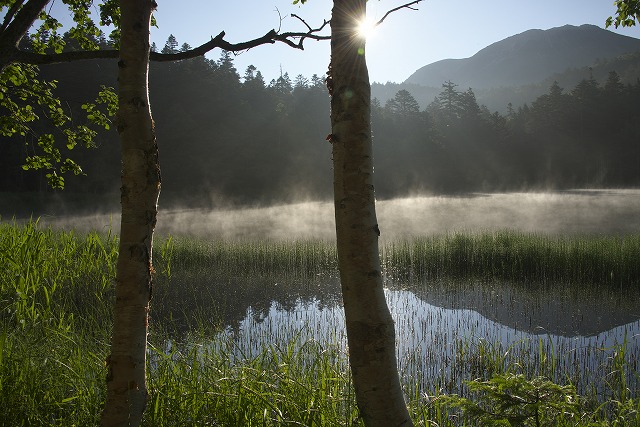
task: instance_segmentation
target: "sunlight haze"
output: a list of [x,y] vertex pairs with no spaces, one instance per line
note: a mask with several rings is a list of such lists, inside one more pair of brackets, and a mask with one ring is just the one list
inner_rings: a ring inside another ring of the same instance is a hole
[[[464,1],[428,0],[418,4],[415,10],[404,9],[391,14],[376,31],[376,35],[367,42],[367,59],[372,82],[402,82],[420,67],[442,59],[469,57],[490,44],[530,29],[547,29],[568,24],[574,25],[591,24],[603,27],[607,17],[612,15],[615,9],[611,0],[565,0],[517,1],[495,0],[479,2]],[[159,28],[152,28],[151,37],[161,50],[169,34],[174,34],[180,44],[186,42],[193,46],[204,43],[224,29],[228,42],[239,42],[261,36],[271,29],[286,31],[305,31],[304,24],[289,15],[297,14],[313,27],[320,26],[324,19],[330,19],[331,0],[310,0],[304,5],[293,5],[291,0],[248,0],[241,2],[213,2],[197,0],[186,0],[179,2],[160,2],[156,14]],[[236,68],[242,76],[247,66],[253,64],[264,76],[267,82],[279,76],[281,69],[292,78],[299,74],[309,77],[314,74],[323,75],[327,69],[330,43],[307,40],[304,53],[284,45],[258,47],[235,57]],[[390,9],[406,3],[406,1],[378,1],[370,0],[368,16],[378,21]],[[610,30],[633,37],[640,38],[640,28]],[[208,53],[209,58],[218,59],[219,51]]]

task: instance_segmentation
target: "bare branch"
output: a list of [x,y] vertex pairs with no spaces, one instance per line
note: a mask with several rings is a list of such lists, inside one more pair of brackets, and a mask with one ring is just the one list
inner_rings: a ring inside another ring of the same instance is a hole
[[[296,14],[291,14],[291,17],[296,18],[302,22],[307,28],[310,32],[313,31],[313,30],[307,22],[302,18]],[[326,20],[325,23],[326,25]]]
[[412,6],[419,3],[424,0],[416,0],[414,1],[413,1],[389,10],[385,14],[380,20],[376,22],[375,26],[381,25],[383,21],[392,13],[401,9],[405,8],[413,10],[419,10],[410,6]]
[[10,62],[18,62],[30,64],[41,65],[95,59],[114,59],[119,57],[119,50],[99,50],[91,51],[87,50],[81,51],[69,51],[56,54],[41,54],[15,49],[10,55]]
[[249,41],[233,44],[224,40],[225,32],[223,31],[206,43],[193,49],[186,51],[173,54],[165,54],[153,52],[150,55],[150,60],[161,62],[171,61],[175,61],[193,58],[200,56],[216,48],[220,48],[232,52],[236,52],[245,50],[265,44],[274,44],[278,35],[275,30],[271,30],[263,36]]
[[[304,50],[304,46],[303,44],[306,39],[310,39],[318,41],[323,40],[330,40],[332,36],[317,34],[317,33],[321,32],[326,26],[330,24],[330,21],[324,20],[322,25],[316,29],[312,29],[308,24],[298,17],[296,16],[299,19],[309,28],[309,31],[305,33],[297,32],[288,32],[277,35],[277,40],[297,49]],[[297,39],[297,42],[292,41]]]
[[[319,41],[324,40],[329,40],[332,36],[319,34],[331,23],[327,19],[317,28],[312,28],[306,21],[296,14],[290,15],[302,22],[307,28],[307,32],[287,32],[281,33],[272,29],[261,37],[244,42],[232,43],[224,40],[225,32],[223,31],[209,41],[195,48],[182,52],[171,54],[165,54],[154,52],[150,52],[150,60],[161,62],[176,61],[194,58],[202,55],[216,48],[220,48],[232,52],[244,51],[265,44],[283,43],[293,48],[304,50],[304,41],[308,39]],[[4,52],[8,61],[2,61],[3,68],[9,62],[20,62],[39,65],[94,59],[113,59],[119,57],[119,50],[72,51],[55,54],[39,54],[31,52],[22,51],[12,46]],[[25,20],[33,22],[39,10],[47,4],[49,0],[28,0],[17,14],[16,19],[8,27],[8,32],[17,32],[13,28],[17,21],[21,21],[21,28],[26,25]],[[391,13],[405,8],[415,10],[412,6],[417,4],[424,0],[415,0],[387,11],[385,15],[377,22],[376,26],[381,24]],[[1,27],[6,26],[9,13]],[[28,15],[20,19],[23,14]]]
[[[272,29],[261,37],[240,43],[231,43],[225,40],[225,32],[223,31],[209,41],[195,48],[182,52],[171,54],[166,54],[151,52],[149,59],[158,62],[179,61],[199,57],[216,48],[220,48],[232,52],[241,52],[265,44],[284,43],[291,47],[303,50],[305,39],[320,40],[328,40],[331,36],[318,34],[324,30],[330,21],[324,20],[322,25],[317,28],[313,28],[300,18],[295,16],[304,23],[308,30],[307,32],[290,32],[280,33]],[[71,51],[55,54],[40,54],[20,50],[13,45],[2,53],[4,57],[2,63],[3,67],[12,62],[18,62],[39,65],[94,59],[114,59],[119,57],[119,50]],[[37,0],[45,3],[48,0]]]
[[283,19],[281,14],[278,8],[276,6],[275,11],[279,17],[279,26],[277,32],[280,32],[282,27],[282,23]]

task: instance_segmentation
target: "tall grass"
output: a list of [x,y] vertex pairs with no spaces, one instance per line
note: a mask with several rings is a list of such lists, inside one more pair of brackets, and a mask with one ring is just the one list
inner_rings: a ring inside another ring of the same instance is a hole
[[233,340],[223,338],[208,345],[188,345],[179,349],[175,347],[166,352],[155,349],[150,378],[151,402],[145,418],[145,424],[151,426],[173,426],[177,425],[266,426],[299,425],[310,426],[357,425],[357,412],[348,374],[344,364],[344,354],[337,348],[324,346],[314,341],[299,342],[294,341],[266,347],[257,355],[239,358]]
[[382,252],[385,266],[391,274],[403,277],[434,278],[449,277],[458,278],[471,277],[475,278],[530,282],[540,281],[579,284],[601,284],[622,285],[637,283],[640,279],[640,263],[635,261],[640,258],[640,235],[614,236],[551,236],[509,231],[486,233],[454,233],[385,244]]
[[[38,222],[34,221],[20,226],[0,222],[0,284],[0,318],[14,321],[23,326],[41,322],[55,322],[69,326],[75,321],[85,322],[90,319],[82,314],[88,313],[95,314],[94,307],[100,306],[106,293],[111,292],[117,256],[117,246],[115,236],[109,234],[104,237],[92,232],[80,238],[72,232],[59,232],[48,229],[43,230],[38,227]],[[100,315],[109,316],[109,309]],[[74,319],[75,315],[80,315],[80,319]]]
[[104,361],[106,354],[111,314],[110,303],[117,251],[116,238],[110,235],[102,236],[92,233],[80,238],[74,234],[40,229],[36,221],[20,226],[0,222],[0,398],[3,408],[0,412],[0,426],[65,425],[71,420],[78,425],[95,425],[104,396]]
[[[272,426],[285,425],[330,426],[361,426],[347,369],[347,353],[337,342],[322,342],[300,335],[292,339],[276,340],[253,353],[244,352],[221,322],[234,299],[248,298],[257,293],[287,295],[302,282],[313,291],[322,291],[326,282],[335,284],[335,248],[324,242],[277,243],[208,243],[192,239],[159,240],[155,253],[157,271],[148,355],[150,397],[144,422],[146,426],[206,425],[215,426]],[[108,349],[118,239],[110,234],[79,234],[41,229],[36,221],[21,225],[0,222],[0,426],[96,426],[105,396],[105,359]],[[549,281],[557,276],[549,270],[554,262],[559,270],[595,281],[607,279],[609,283],[638,284],[636,263],[640,238],[624,238],[592,242],[588,238],[575,242],[525,235],[447,236],[442,244],[436,239],[386,245],[383,253],[389,276],[460,274],[453,266],[468,261],[475,267],[464,271],[486,277],[530,269],[541,272],[536,278]],[[635,370],[622,346],[611,361],[605,386],[615,391],[607,402],[584,399],[582,408],[585,419],[579,425],[639,425],[637,391],[629,389],[626,373]],[[476,363],[477,372],[488,374],[513,370],[516,363],[537,365],[516,372],[541,376],[555,369],[553,360],[539,355],[514,363],[504,358],[505,349],[488,343],[467,346],[455,363]],[[415,387],[410,379],[405,385],[411,412],[417,425],[466,426],[438,398],[447,390],[447,384],[435,384],[429,389]],[[547,253],[546,265],[537,265],[525,249]],[[510,265],[515,247],[520,260],[532,259],[515,267]],[[602,267],[590,267],[578,258],[582,252],[590,261]],[[448,270],[440,267],[434,259],[450,264]],[[172,326],[179,317],[184,323],[179,329]],[[248,291],[234,289],[253,282]],[[415,374],[415,385],[420,383],[419,373]],[[540,352],[550,354],[542,344]]]
[[337,268],[337,259],[335,245],[322,241],[259,241],[253,242],[241,241],[206,241],[190,238],[181,239],[173,239],[170,248],[165,248],[162,252],[170,254],[172,268],[191,272],[195,274],[210,274],[214,272],[219,275],[224,274],[235,277],[242,276],[256,277],[272,275],[281,276],[285,275],[299,278],[335,272]]

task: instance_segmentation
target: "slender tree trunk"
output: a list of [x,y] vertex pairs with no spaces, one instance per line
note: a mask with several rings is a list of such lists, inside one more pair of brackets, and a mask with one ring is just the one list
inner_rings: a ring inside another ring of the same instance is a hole
[[149,306],[152,288],[152,239],[156,222],[157,204],[160,188],[160,174],[155,133],[149,102],[148,89],[149,32],[151,12],[156,3],[152,0],[121,0],[121,32],[119,71],[119,108],[117,125],[121,140],[122,156],[122,178],[121,199],[122,211],[119,252],[116,277],[116,295],[111,353],[107,360],[107,399],[101,420],[103,426],[138,426],[141,422],[147,399],[147,393],[145,373]]
[[394,427],[399,426],[412,426],[400,384],[397,367],[394,324],[384,296],[378,247],[379,230],[376,218],[373,180],[372,145],[370,123],[370,87],[364,52],[364,39],[356,35],[356,21],[365,17],[367,0],[334,0],[331,23],[331,67],[328,85],[331,95],[331,112],[334,178],[335,213],[339,264],[349,349],[349,358],[358,406],[366,426]]

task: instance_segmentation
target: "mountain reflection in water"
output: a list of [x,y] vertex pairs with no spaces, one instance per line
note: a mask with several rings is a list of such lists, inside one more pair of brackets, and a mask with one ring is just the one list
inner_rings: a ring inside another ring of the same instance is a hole
[[[396,324],[397,346],[399,369],[407,383],[412,383],[422,391],[433,391],[435,387],[443,387],[445,392],[459,392],[465,380],[480,377],[486,363],[500,363],[503,368],[516,363],[529,369],[528,375],[549,374],[550,368],[557,381],[566,381],[564,374],[571,371],[573,384],[582,392],[600,387],[604,376],[611,371],[612,357],[619,346],[625,345],[632,365],[637,367],[637,358],[640,353],[640,322],[637,315],[627,314],[626,323],[603,330],[595,331],[593,322],[587,325],[588,334],[576,335],[577,328],[566,335],[553,333],[543,328],[516,328],[507,320],[504,324],[486,317],[473,309],[445,307],[429,304],[411,291],[386,289],[386,296]],[[256,313],[249,307],[244,318],[224,332],[236,341],[239,352],[245,355],[257,355],[266,346],[286,345],[292,341],[302,344],[310,340],[341,346],[346,353],[346,340],[343,310],[339,305],[328,306],[313,300],[297,300],[295,306],[284,309],[274,300],[267,311]],[[533,318],[539,318],[539,307],[531,306],[524,309]],[[637,389],[638,380],[630,375],[628,379],[631,390]],[[543,372],[545,362],[550,366]],[[600,324],[610,326],[610,322]]]

